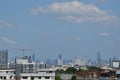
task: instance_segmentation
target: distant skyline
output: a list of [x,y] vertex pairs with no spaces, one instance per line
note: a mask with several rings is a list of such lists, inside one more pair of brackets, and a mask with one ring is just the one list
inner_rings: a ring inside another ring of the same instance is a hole
[[1,0],[0,3],[0,50],[7,49],[9,50],[9,58],[13,58],[16,56],[22,56],[23,53],[22,50],[15,50],[14,48],[18,48],[32,49],[32,51],[25,50],[25,55],[32,55],[34,52],[37,57],[37,58],[46,59],[56,59],[60,53],[61,55],[62,53],[62,57],[68,59],[73,58],[77,56],[87,57],[96,59],[97,52],[100,52],[101,56],[101,58],[107,58],[115,56],[120,56],[120,5],[120,0],[33,0],[18,0],[6,0]]

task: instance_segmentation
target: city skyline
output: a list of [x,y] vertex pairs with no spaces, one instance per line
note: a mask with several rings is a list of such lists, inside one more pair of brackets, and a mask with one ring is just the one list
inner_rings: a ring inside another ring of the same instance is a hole
[[0,49],[8,49],[9,51],[9,58],[13,58],[17,56],[22,56],[23,54],[22,50],[16,50],[13,48],[21,49],[19,48],[32,49],[31,51],[26,50],[24,55],[32,55],[34,52],[36,56],[37,54],[37,58],[45,58],[54,59],[59,55],[57,54],[61,54],[65,57],[62,58],[66,58],[68,59],[72,58],[76,56],[81,56],[85,57],[96,58],[96,55],[98,51],[99,51],[102,57],[105,58],[110,58],[114,56],[119,56],[120,52],[120,36],[119,38],[120,30],[120,15],[119,17],[120,12],[119,10],[120,4],[119,6],[120,1],[118,0],[61,0],[63,1],[59,0],[53,1],[55,0],[47,1],[43,0],[29,1],[28,0],[22,1],[18,1],[15,0],[11,1],[0,1]]

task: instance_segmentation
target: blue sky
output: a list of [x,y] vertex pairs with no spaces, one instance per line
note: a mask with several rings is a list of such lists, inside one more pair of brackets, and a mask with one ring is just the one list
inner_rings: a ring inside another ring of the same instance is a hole
[[28,50],[25,51],[25,55],[30,55],[33,53],[35,53],[37,57],[42,59],[47,58],[54,59],[58,57],[58,54],[62,54],[66,59],[74,58],[76,56],[95,58],[98,51],[100,52],[103,58],[108,58],[114,56],[120,56],[120,4],[120,0],[18,0],[1,0],[0,3],[0,48],[3,49],[8,49],[9,51],[9,57],[12,58],[16,56],[22,56],[22,50],[15,50],[18,49],[22,48],[28,49],[32,49],[32,51]]

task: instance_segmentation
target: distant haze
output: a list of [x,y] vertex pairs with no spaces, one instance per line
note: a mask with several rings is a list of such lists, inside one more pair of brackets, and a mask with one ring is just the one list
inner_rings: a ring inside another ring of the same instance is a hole
[[15,50],[14,48],[18,48],[32,49],[31,51],[29,50],[25,50],[24,53],[26,55],[32,55],[34,52],[37,58],[45,59],[49,58],[50,59],[57,59],[59,54],[62,54],[63,58],[68,59],[78,56],[93,58],[97,58],[97,52],[99,51],[101,55],[102,58],[109,58],[115,56],[120,56],[120,0],[18,0],[1,0],[0,3],[0,49],[8,49],[9,57],[9,58],[13,58],[16,56],[22,56],[24,51],[20,50]]

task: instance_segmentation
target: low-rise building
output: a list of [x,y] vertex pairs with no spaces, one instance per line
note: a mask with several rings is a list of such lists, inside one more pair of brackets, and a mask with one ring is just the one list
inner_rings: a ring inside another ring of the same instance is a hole
[[116,71],[116,78],[119,79],[120,79],[120,70]]
[[0,80],[15,80],[15,70],[9,69],[5,69],[7,70],[0,70]]
[[38,71],[34,73],[21,73],[20,76],[20,80],[55,80],[55,73],[54,69],[38,69],[40,70],[36,70]]
[[61,74],[60,77],[62,80],[71,80],[71,79],[73,75],[74,74]]
[[118,69],[120,69],[120,60],[113,60],[112,63],[112,67]]

